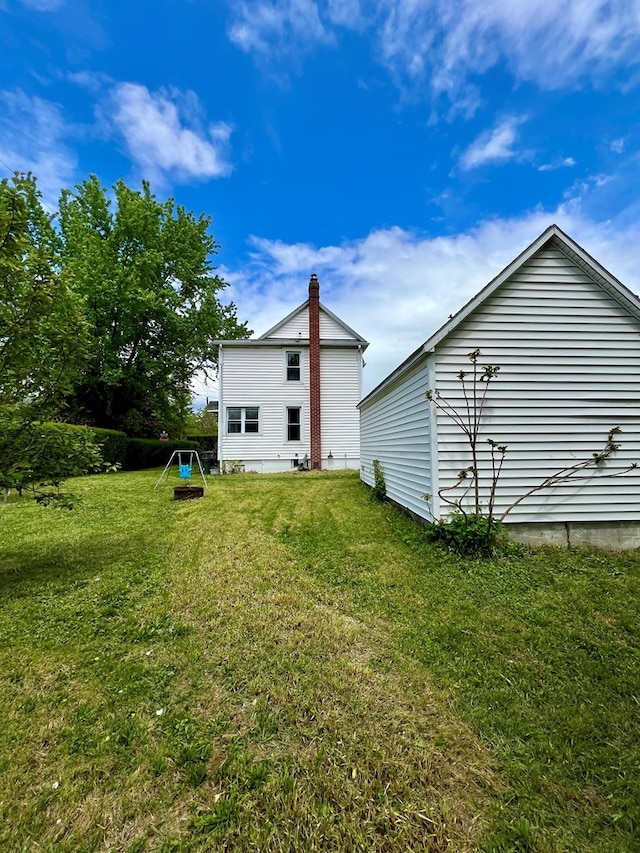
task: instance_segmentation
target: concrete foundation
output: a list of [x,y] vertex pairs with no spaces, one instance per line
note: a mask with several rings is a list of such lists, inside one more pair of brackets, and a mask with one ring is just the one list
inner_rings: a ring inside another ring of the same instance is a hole
[[531,545],[582,546],[596,547],[605,549],[626,550],[640,548],[640,522],[630,522],[596,522],[510,523],[506,524],[510,537],[516,541]]

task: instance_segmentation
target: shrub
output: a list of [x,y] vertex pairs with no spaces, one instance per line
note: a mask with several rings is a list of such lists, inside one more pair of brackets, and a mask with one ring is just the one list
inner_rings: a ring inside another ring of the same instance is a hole
[[149,468],[166,466],[174,450],[199,450],[197,442],[183,440],[163,441],[152,439],[129,439],[127,447],[124,468],[126,470],[140,470]]
[[461,556],[476,558],[487,558],[493,556],[496,552],[506,549],[509,541],[504,526],[490,517],[481,515],[456,513],[445,519],[441,519],[428,525],[426,529],[426,536],[428,541],[440,544]]
[[375,459],[373,462],[374,484],[373,491],[375,498],[380,501],[384,501],[386,498],[386,483],[382,466],[379,460]]
[[61,485],[64,479],[104,470],[100,450],[94,439],[93,433],[89,428],[59,423],[41,423],[22,418],[14,411],[0,408],[0,489],[15,489],[21,494],[27,492],[39,502],[46,504],[53,502],[60,506],[72,508],[74,496],[61,492]]
[[124,465],[129,438],[125,433],[116,430],[99,428],[92,428],[96,443],[100,445],[102,458],[111,465]]
[[200,450],[205,451],[216,451],[218,440],[217,434],[210,434],[194,434],[186,436],[186,440],[190,442],[194,442],[198,444]]

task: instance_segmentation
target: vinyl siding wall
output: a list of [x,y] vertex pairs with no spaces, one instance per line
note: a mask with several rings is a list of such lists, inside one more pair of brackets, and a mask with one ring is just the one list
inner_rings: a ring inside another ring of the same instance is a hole
[[431,519],[430,506],[424,499],[424,495],[433,491],[430,463],[431,451],[430,419],[429,404],[425,396],[429,383],[428,359],[425,357],[412,369],[380,396],[363,405],[360,412],[361,434],[361,479],[370,486],[374,485],[373,460],[379,460],[383,469],[388,497],[421,517]]
[[[321,384],[321,419],[323,468],[360,468],[359,414],[356,406],[360,397],[360,386],[362,355],[357,349],[326,348],[321,350],[320,380]],[[333,459],[327,459],[330,451]]]
[[[233,346],[223,349],[223,371],[219,453],[222,461],[238,460],[243,462],[246,470],[265,472],[291,469],[291,460],[297,457],[301,461],[310,451],[309,404],[309,346],[301,346],[301,382],[286,381],[285,353],[297,347],[276,346],[244,347]],[[357,403],[360,397],[361,355],[356,348],[321,348],[322,442],[323,468],[359,468],[359,436]],[[252,407],[260,407],[259,434],[228,434],[226,412],[229,407]],[[286,437],[286,406],[300,406],[302,422],[300,442],[287,442]],[[330,450],[334,459],[326,459]]]
[[274,339],[301,338],[308,339],[309,335],[309,329],[308,308],[305,308],[295,315],[286,323],[269,336],[269,340]]
[[[280,339],[295,338],[299,337],[307,340],[309,336],[309,329],[308,308],[304,308],[287,322],[270,335],[268,339]],[[320,308],[320,337],[326,339],[351,340],[352,336],[338,323]]]
[[[458,371],[471,369],[467,354],[477,347],[482,351],[481,364],[499,364],[500,372],[490,385],[481,434],[485,472],[489,463],[486,437],[509,446],[498,492],[498,514],[521,494],[561,468],[572,465],[604,447],[609,428],[619,425],[621,449],[585,482],[535,493],[512,511],[507,520],[514,522],[545,522],[640,521],[640,472],[632,472],[615,479],[600,478],[598,473],[615,473],[640,458],[640,326],[626,310],[558,249],[548,245],[537,253],[436,347],[436,388],[459,409],[463,406]],[[471,461],[460,430],[438,411],[439,485],[454,483],[457,472]],[[393,426],[387,421],[387,430],[393,433]]]
[[[250,348],[230,347],[224,350],[224,367],[222,408],[219,417],[222,461],[241,460],[246,470],[265,471],[290,470],[292,460],[297,453],[299,460],[310,453],[309,422],[308,347],[301,347],[302,380],[298,382],[287,382],[285,367],[285,347],[260,347]],[[226,408],[259,406],[259,434],[227,434]],[[287,442],[286,437],[286,406],[300,406],[302,425],[300,442]]]

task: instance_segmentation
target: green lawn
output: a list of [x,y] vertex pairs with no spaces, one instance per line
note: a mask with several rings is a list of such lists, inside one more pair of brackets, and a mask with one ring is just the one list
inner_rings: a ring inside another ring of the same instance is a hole
[[0,512],[0,851],[405,851],[640,851],[640,555],[542,549],[485,563],[464,561],[425,544],[421,531],[393,507],[375,503],[354,474],[238,475],[212,478],[204,500],[173,503],[169,485],[153,491],[158,471],[85,478],[71,484],[82,501],[71,514],[12,499]]

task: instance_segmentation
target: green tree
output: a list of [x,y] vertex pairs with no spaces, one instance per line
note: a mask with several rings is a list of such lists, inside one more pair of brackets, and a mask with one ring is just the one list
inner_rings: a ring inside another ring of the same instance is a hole
[[10,181],[6,179],[0,182],[0,406],[19,406],[24,413],[40,416],[52,414],[73,385],[86,355],[87,331],[80,301],[68,285],[67,275],[61,273],[56,264],[58,238],[52,223],[52,216],[44,211],[35,180],[31,175],[16,174]]
[[136,435],[154,435],[184,408],[193,374],[213,363],[217,355],[213,342],[217,338],[236,338],[250,335],[247,325],[238,321],[234,304],[221,305],[218,296],[227,285],[215,272],[211,261],[219,246],[209,232],[210,217],[190,213],[170,199],[161,204],[144,181],[141,191],[135,191],[119,180],[114,186],[112,200],[94,175],[69,191],[63,191],[60,202],[60,225],[63,264],[71,275],[75,292],[81,296],[90,329],[90,352],[82,378],[69,401],[75,422],[122,429]]
[[34,177],[17,173],[12,179],[0,181],[0,490],[28,490],[36,499],[46,502],[53,500],[70,506],[70,496],[62,494],[60,487],[66,477],[96,469],[100,462],[99,451],[87,430],[72,431],[57,425],[44,425],[39,421],[57,412],[64,397],[72,388],[86,354],[87,339],[86,326],[79,299],[69,287],[56,262],[58,242],[51,215],[45,212]]

